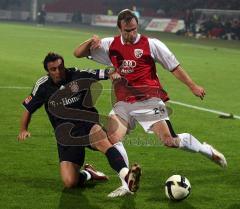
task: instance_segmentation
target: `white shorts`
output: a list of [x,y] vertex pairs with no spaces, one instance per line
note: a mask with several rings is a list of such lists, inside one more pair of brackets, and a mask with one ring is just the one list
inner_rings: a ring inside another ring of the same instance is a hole
[[114,106],[109,115],[117,115],[128,123],[128,129],[132,130],[133,129],[135,128],[136,122],[137,122],[142,126],[145,131],[145,132],[152,133],[150,129],[154,123],[164,120],[169,120],[167,111],[166,107],[164,103],[160,98],[155,98],[155,97],[150,99],[133,103],[129,103],[121,101],[117,102]]

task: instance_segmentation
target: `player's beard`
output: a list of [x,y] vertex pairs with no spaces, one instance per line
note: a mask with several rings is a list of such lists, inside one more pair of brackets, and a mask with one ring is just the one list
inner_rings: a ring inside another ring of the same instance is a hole
[[61,82],[65,79],[65,72],[64,71],[62,72],[58,73],[60,74],[54,75],[51,76],[53,81],[55,84],[59,84]]

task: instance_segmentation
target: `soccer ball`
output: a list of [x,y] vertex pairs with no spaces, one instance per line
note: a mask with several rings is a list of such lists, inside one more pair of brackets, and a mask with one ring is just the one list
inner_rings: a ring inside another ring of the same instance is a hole
[[182,200],[186,198],[190,195],[191,187],[189,180],[185,177],[180,175],[174,175],[170,177],[166,180],[165,187],[165,193],[168,198],[172,200],[178,201]]

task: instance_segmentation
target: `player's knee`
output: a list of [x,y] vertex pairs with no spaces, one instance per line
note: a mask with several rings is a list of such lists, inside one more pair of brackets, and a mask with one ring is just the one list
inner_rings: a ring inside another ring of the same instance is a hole
[[78,183],[78,180],[74,178],[71,177],[67,177],[63,179],[63,181],[64,187],[69,189],[72,188],[76,187]]
[[113,144],[118,143],[120,140],[121,142],[122,136],[122,135],[117,133],[117,132],[113,133],[108,133],[108,138],[112,145]]
[[102,140],[92,146],[101,152],[104,153],[112,146],[111,142],[107,140],[109,139],[105,138],[106,139]]

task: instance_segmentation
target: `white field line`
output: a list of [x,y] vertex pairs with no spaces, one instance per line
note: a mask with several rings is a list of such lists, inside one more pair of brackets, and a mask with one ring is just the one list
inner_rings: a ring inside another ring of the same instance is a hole
[[0,86],[0,89],[31,89],[31,87],[27,87],[15,86]]
[[[167,101],[170,103],[175,104],[186,107],[193,109],[201,110],[202,111],[214,113],[220,115],[229,116],[230,114],[231,113],[227,113],[219,111],[206,108],[204,108],[192,105],[186,104],[181,102],[175,101],[169,100],[171,101]],[[240,116],[236,115],[233,115],[233,118],[238,119],[240,119]]]
[[[193,109],[194,109],[198,110],[212,113],[220,115],[228,116],[231,114],[229,113],[224,112],[211,109],[200,107],[184,103],[176,101],[170,100],[171,101],[167,101],[170,103],[186,107]],[[12,86],[0,86],[0,89],[31,89],[31,87]],[[240,119],[240,116],[238,115],[233,115],[233,118],[238,119]],[[111,91],[111,89],[103,89],[101,90],[107,91]]]

